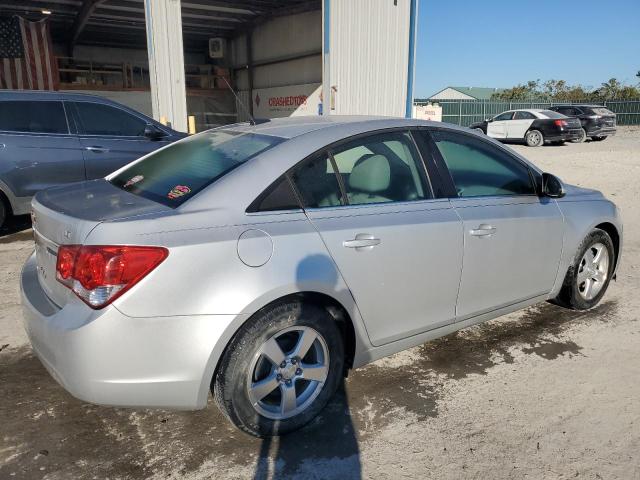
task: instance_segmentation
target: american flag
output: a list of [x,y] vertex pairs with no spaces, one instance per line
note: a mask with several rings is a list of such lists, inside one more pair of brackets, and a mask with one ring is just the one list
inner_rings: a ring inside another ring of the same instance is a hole
[[35,22],[28,21],[20,17],[15,16],[10,18],[0,18],[0,89],[21,89],[56,90],[58,86],[58,74],[56,62],[52,49],[52,43],[47,19]]

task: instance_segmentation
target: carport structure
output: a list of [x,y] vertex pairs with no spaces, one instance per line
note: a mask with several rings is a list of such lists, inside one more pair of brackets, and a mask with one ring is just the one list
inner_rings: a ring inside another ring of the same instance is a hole
[[[151,91],[152,114],[158,119],[165,118],[177,129],[186,131],[187,113],[193,113],[194,96],[211,100],[204,108],[217,119],[204,116],[199,122],[201,128],[248,118],[249,113],[263,117],[331,113],[403,115],[410,113],[412,90],[417,0],[186,0],[4,0],[0,6],[0,16],[18,15],[31,20],[49,19],[55,52],[58,58],[62,89],[95,91],[143,110],[141,97],[132,100],[135,91]],[[211,38],[221,47],[223,52],[218,56],[209,54]],[[237,92],[241,102],[236,102],[226,83]]]

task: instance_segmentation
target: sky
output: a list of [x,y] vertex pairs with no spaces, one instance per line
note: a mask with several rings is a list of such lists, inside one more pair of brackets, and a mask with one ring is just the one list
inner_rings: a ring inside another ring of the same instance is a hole
[[502,87],[506,88],[532,80],[564,79],[571,84],[595,87],[613,77],[630,84],[637,84],[638,79],[635,75],[640,69],[640,0],[527,0],[487,0],[481,1],[459,0],[419,0],[414,93],[415,98],[425,98],[448,86]]

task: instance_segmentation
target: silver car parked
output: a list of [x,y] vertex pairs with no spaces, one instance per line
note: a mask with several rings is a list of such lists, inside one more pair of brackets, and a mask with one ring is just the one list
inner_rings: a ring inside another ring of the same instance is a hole
[[570,308],[589,309],[600,301],[619,263],[623,229],[616,206],[598,192],[562,184],[556,177],[541,171],[507,147],[467,129],[415,120],[356,117],[276,119],[256,125],[239,124],[208,131],[160,149],[102,179],[39,192],[32,204],[36,251],[24,267],[21,282],[26,328],[35,351],[52,375],[74,396],[97,404],[188,409],[204,408],[211,390],[221,410],[243,431],[260,436],[285,433],[303,426],[325,406],[348,369],[541,301],[550,300]]

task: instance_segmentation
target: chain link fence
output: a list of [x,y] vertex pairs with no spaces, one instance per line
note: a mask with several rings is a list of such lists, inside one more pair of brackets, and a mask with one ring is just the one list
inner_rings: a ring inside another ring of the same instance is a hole
[[[545,101],[505,101],[483,100],[441,100],[430,102],[439,104],[442,108],[442,121],[464,126],[487,119],[508,110],[534,108],[544,109],[556,105],[568,105],[577,104],[602,105],[617,114],[617,125],[640,125],[640,99],[635,100],[615,100],[598,102],[588,100],[567,102]],[[428,101],[417,101],[415,105],[425,105]]]

